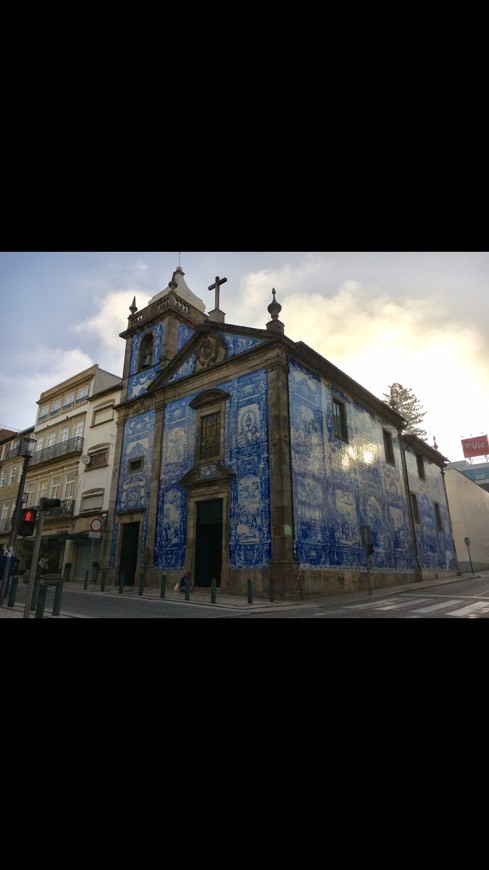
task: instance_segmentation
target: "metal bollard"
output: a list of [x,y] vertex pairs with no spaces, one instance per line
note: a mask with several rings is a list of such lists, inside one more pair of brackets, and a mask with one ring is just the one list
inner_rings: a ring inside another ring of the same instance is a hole
[[190,600],[190,596],[191,586],[190,580],[187,578],[186,584],[185,587],[185,600],[188,601]]
[[274,582],[272,578],[270,578],[269,583],[269,600],[274,603]]
[[119,594],[123,594],[124,584],[124,575],[122,571],[121,571],[120,575],[119,584]]
[[32,596],[30,610],[35,612],[36,608],[40,585],[40,579],[35,577]]
[[14,607],[16,595],[18,583],[18,576],[13,576],[11,579],[11,583],[7,605],[9,607]]
[[84,590],[87,590],[88,584],[89,571],[88,568],[85,572],[84,586]]
[[138,595],[141,596],[143,595],[145,582],[145,577],[144,573],[141,573],[140,576]]
[[105,591],[106,573],[106,571],[104,570],[101,575],[101,582],[100,591]]
[[250,605],[251,604],[253,600],[252,591],[252,580],[249,579],[247,582],[247,601]]
[[160,598],[165,598],[166,588],[166,574],[162,574],[161,577],[160,594]]
[[216,579],[213,578],[211,581],[211,603],[214,604],[216,603]]
[[58,616],[60,613],[61,601],[64,583],[64,581],[62,580],[56,583],[52,614],[54,616]]
[[38,594],[35,614],[35,618],[43,618],[46,597],[47,591],[47,584],[42,583],[44,584],[40,584]]

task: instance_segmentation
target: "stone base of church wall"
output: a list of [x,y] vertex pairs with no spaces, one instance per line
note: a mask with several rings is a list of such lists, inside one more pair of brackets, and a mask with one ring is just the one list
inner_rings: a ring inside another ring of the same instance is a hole
[[[394,573],[386,572],[367,571],[315,570],[301,569],[300,574],[300,581],[303,598],[317,598],[362,591],[385,589],[411,584],[419,580],[414,571]],[[454,572],[441,570],[423,570],[422,580],[439,579],[453,576]]]
[[[366,571],[348,571],[320,569],[298,569],[296,563],[284,562],[274,562],[267,567],[255,568],[235,568],[223,573],[218,590],[224,594],[246,597],[251,592],[253,600],[299,601],[362,591],[385,589],[414,583],[417,579],[414,571],[394,573],[370,571],[370,578]],[[145,588],[160,589],[163,576],[165,577],[165,591],[171,591],[183,574],[183,570],[147,568],[145,570]],[[454,571],[422,569],[422,580],[431,580],[442,579],[454,576]],[[107,587],[118,584],[117,571],[108,569],[106,573],[106,583]],[[134,585],[138,585],[140,576],[138,573]]]

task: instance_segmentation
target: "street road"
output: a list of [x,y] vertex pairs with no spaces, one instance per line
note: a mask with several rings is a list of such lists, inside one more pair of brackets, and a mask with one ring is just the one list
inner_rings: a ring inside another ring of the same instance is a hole
[[[403,591],[373,590],[371,595],[361,593],[290,603],[255,600],[251,605],[244,599],[233,600],[227,595],[224,602],[217,592],[217,604],[212,604],[208,597],[186,601],[183,597],[159,599],[155,594],[140,596],[133,589],[120,596],[116,590],[102,592],[95,586],[88,589],[70,587],[69,583],[64,584],[60,614],[78,618],[115,619],[224,619],[234,618],[261,619],[265,618],[284,619],[444,619],[489,618],[489,573],[474,577],[469,575],[434,586],[407,589]],[[51,616],[54,602],[54,587],[49,587],[46,599],[44,616]],[[26,584],[19,583],[15,606],[21,606],[25,603]],[[30,619],[36,615],[31,611]]]
[[[390,594],[388,590],[374,590],[370,596],[359,598],[356,594],[352,594],[351,601],[345,601],[344,595],[339,603],[323,599],[314,603],[307,602],[294,612],[268,614],[270,617],[346,619],[377,619],[381,618],[440,619],[489,618],[489,577],[484,576],[457,580],[431,587],[426,587],[419,590],[411,589]],[[256,614],[256,618],[261,618],[264,614]]]

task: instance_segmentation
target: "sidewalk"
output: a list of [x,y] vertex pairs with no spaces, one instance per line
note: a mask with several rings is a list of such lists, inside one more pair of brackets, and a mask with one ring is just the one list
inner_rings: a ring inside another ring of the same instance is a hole
[[[247,612],[259,611],[264,612],[271,609],[316,607],[322,603],[332,605],[341,605],[357,601],[368,600],[371,596],[382,597],[401,592],[423,589],[434,586],[447,584],[465,579],[476,579],[482,577],[489,577],[489,570],[474,573],[468,572],[441,579],[414,582],[407,584],[372,589],[371,593],[366,590],[295,601],[276,600],[272,602],[267,599],[253,599],[253,603],[248,603],[247,596],[236,596],[216,591],[216,601],[211,602],[211,589],[192,589],[189,600],[194,603],[227,609],[243,608]],[[8,596],[5,596],[4,602],[0,609],[0,618],[24,618],[24,603],[17,603],[12,607],[7,606]],[[124,588],[123,597],[137,598],[160,599],[160,590],[156,588],[145,588],[142,596],[139,596],[138,586]],[[108,587],[101,593],[99,584],[89,583],[86,592],[96,592],[103,595],[120,595],[118,586]],[[74,618],[68,613],[63,611],[63,602],[61,602],[61,611],[59,616],[53,616],[49,607],[45,608],[43,618],[59,619]],[[167,590],[163,600],[172,601],[185,601],[185,594]],[[80,591],[84,590],[84,583],[69,581],[65,588]],[[30,611],[29,619],[35,619],[35,611]]]

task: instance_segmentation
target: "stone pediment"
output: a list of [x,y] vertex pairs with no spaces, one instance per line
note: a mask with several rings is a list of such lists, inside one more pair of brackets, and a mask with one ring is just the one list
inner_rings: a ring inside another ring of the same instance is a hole
[[239,330],[226,328],[219,329],[201,325],[188,341],[172,359],[167,362],[152,383],[148,385],[147,392],[151,392],[167,384],[211,368],[224,360],[250,350],[268,340],[274,337],[257,330]]
[[214,484],[217,482],[230,482],[237,474],[223,462],[218,461],[205,465],[196,466],[186,473],[180,480],[180,485],[187,489],[193,486],[207,484],[205,483]]
[[172,359],[165,366],[148,388],[149,393],[168,383],[204,370],[223,360],[226,356],[226,347],[219,334],[210,330],[200,328]]

